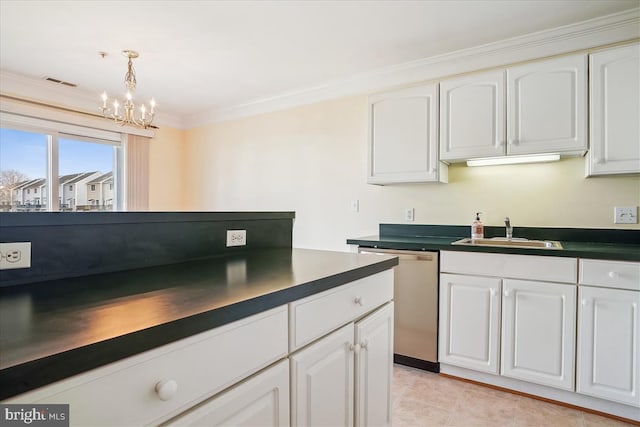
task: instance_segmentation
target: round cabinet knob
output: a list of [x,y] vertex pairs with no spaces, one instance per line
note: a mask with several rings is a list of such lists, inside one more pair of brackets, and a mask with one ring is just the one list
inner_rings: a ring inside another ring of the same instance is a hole
[[354,300],[354,304],[358,305],[363,306],[363,302],[362,297],[356,297]]
[[495,295],[496,297],[497,291],[495,289],[490,289],[490,296],[494,297]]
[[608,274],[609,278],[614,279],[616,279],[620,277],[620,274],[618,272],[614,271],[610,271]]
[[172,399],[177,394],[178,388],[177,382],[173,380],[162,380],[155,385],[155,390],[160,400],[166,401]]
[[369,344],[367,340],[366,340],[360,344],[360,348],[363,350],[368,350],[368,346]]
[[510,297],[511,293],[511,291],[507,290],[504,291],[504,296],[506,297]]
[[350,351],[357,353],[355,354],[359,353],[361,347],[360,344],[350,344],[350,348],[349,346]]
[[588,304],[588,303],[587,299],[582,299],[581,304],[586,307]]

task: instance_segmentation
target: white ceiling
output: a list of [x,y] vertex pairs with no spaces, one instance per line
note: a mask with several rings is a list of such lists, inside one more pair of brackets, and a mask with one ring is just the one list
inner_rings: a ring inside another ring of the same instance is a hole
[[[640,0],[555,0],[339,1],[51,1],[1,0],[0,5],[0,70],[39,79],[47,76],[77,84],[79,89],[98,94],[105,90],[113,95],[124,92],[123,80],[127,61],[120,53],[126,49],[138,50],[141,56],[134,63],[138,80],[136,96],[140,99],[155,97],[164,112],[184,116],[241,105],[257,100],[303,90],[387,67],[640,7]],[[100,50],[109,53],[103,60],[99,55]]]

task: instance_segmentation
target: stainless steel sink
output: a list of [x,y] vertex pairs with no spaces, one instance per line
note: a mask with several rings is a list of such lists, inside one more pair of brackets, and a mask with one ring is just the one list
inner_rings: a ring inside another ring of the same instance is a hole
[[476,239],[466,238],[451,243],[454,245],[481,246],[500,247],[530,248],[549,249],[554,249],[556,250],[563,249],[561,243],[556,241],[540,240],[531,240],[519,238],[505,239],[507,238],[492,238]]

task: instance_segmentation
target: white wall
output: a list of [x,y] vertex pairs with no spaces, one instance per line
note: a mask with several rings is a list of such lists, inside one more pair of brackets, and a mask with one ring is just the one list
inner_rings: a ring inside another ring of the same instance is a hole
[[[295,210],[294,241],[295,247],[348,250],[345,238],[377,233],[379,223],[402,223],[404,207],[415,207],[415,224],[470,224],[477,209],[485,213],[484,220],[487,225],[502,225],[503,216],[510,216],[515,227],[531,226],[605,228],[639,228],[613,224],[613,206],[636,206],[640,204],[640,176],[584,178],[584,158],[575,158],[547,164],[469,168],[463,165],[452,165],[449,170],[449,184],[416,184],[379,187],[366,184],[367,101],[365,96],[355,96],[234,121],[224,122],[186,132],[184,160],[185,208],[191,210]],[[360,200],[360,213],[350,212],[350,200]]]

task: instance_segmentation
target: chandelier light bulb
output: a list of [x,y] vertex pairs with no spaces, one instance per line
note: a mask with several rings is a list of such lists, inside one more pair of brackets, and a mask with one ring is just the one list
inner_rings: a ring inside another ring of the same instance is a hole
[[101,94],[102,104],[100,108],[104,117],[112,120],[120,126],[129,125],[146,128],[152,123],[154,117],[156,104],[155,100],[152,98],[150,104],[150,111],[147,115],[147,107],[143,102],[140,106],[140,116],[136,118],[135,109],[135,104],[133,101],[133,93],[135,90],[137,82],[133,67],[132,60],[140,56],[136,51],[126,50],[122,52],[124,56],[128,58],[127,71],[124,80],[126,90],[124,103],[122,103],[124,110],[121,115],[117,112],[120,104],[116,98],[113,102],[113,109],[107,107],[108,96],[106,91]]

